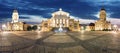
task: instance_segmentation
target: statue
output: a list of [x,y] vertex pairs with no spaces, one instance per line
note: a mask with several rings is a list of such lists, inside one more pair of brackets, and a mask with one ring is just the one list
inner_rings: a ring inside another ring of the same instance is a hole
[[60,26],[58,30],[60,31],[58,32],[63,32],[62,24],[60,24]]

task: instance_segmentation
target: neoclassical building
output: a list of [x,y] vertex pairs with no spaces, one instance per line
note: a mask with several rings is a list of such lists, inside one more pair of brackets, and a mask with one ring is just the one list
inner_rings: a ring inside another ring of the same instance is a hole
[[95,30],[111,30],[111,23],[110,22],[106,20],[106,18],[107,14],[106,16],[106,11],[103,7],[100,11],[99,18],[100,19],[95,22]]
[[12,16],[12,21],[11,22],[7,22],[7,24],[5,24],[6,29],[4,30],[13,31],[19,31],[28,30],[25,28],[27,28],[25,23],[24,22],[20,22],[19,19],[19,15],[17,10],[14,10]]
[[64,11],[60,8],[59,11],[54,12],[52,13],[52,17],[51,18],[47,20],[42,22],[42,31],[49,31],[54,28],[59,28],[61,26],[63,28],[68,28],[72,31],[79,31],[80,30],[79,21],[77,21],[73,19],[70,18],[70,14],[69,13]]

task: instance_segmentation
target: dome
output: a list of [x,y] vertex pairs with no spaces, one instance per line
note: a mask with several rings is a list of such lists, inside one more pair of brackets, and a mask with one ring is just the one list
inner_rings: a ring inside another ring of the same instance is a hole
[[95,26],[95,24],[94,23],[90,23],[89,26]]

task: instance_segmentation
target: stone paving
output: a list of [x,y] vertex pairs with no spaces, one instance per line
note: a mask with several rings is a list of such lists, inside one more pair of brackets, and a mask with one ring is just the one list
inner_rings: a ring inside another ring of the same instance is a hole
[[45,39],[44,42],[55,43],[65,43],[76,42],[74,40],[65,33],[56,33],[51,36]]
[[0,53],[120,53],[120,32],[116,32],[108,31],[110,32],[104,31],[89,31],[73,32],[64,32],[66,33],[62,32],[58,33],[52,32],[42,32],[32,31],[24,32],[20,31],[22,32],[13,32],[5,33],[1,32],[0,35]]

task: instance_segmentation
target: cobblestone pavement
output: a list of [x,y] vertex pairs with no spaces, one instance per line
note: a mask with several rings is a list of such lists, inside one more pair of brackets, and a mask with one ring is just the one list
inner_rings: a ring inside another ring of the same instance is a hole
[[120,53],[120,32],[116,32],[108,31],[110,32],[104,31],[88,31],[72,32],[61,32],[57,33],[53,32],[47,32],[31,31],[20,31],[18,32],[1,32],[0,35],[0,53]]

